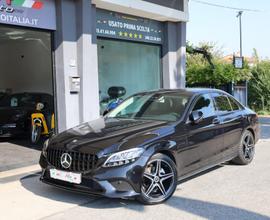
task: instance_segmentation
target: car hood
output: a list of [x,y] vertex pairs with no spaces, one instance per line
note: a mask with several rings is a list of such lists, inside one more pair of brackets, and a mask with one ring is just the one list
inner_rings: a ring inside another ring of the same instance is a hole
[[104,154],[108,154],[116,151],[125,150],[139,146],[146,145],[171,133],[174,131],[174,126],[167,123],[167,122],[143,120],[115,119],[109,118],[107,119],[101,118],[94,121],[88,122],[61,133],[53,137],[50,141],[49,147],[65,149],[71,151],[78,151],[86,153]]

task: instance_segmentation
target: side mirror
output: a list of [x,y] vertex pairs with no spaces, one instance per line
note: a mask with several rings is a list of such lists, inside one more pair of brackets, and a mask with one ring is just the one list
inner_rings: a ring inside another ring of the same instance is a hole
[[189,117],[190,121],[194,124],[196,124],[200,122],[201,120],[202,122],[203,117],[203,113],[200,111],[195,111],[191,112],[191,113]]
[[104,116],[110,112],[106,109],[103,113],[102,115]]

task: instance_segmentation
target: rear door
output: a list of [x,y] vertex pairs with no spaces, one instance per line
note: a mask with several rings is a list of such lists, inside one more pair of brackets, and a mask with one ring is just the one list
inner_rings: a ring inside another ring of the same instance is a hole
[[184,162],[184,166],[187,172],[190,172],[202,167],[203,166],[211,164],[215,159],[218,153],[218,149],[222,148],[223,142],[222,131],[219,123],[219,119],[215,111],[213,100],[209,94],[204,94],[199,97],[191,109],[190,113],[193,111],[201,111],[203,114],[203,119],[199,123],[195,124],[188,120],[186,124],[187,136],[187,148],[180,153],[180,161]]
[[214,93],[213,96],[214,101],[217,113],[220,119],[220,123],[221,123],[224,135],[224,144],[223,146],[220,150],[220,156],[222,157],[227,156],[233,154],[237,148],[238,144],[239,144],[243,128],[243,117],[242,113],[241,108],[233,98],[222,93]]

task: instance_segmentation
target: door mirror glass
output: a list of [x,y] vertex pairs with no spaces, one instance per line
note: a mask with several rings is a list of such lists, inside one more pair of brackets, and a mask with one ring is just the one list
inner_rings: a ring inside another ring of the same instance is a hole
[[203,117],[203,113],[200,111],[195,111],[191,112],[191,113],[189,117],[190,121],[194,124],[196,124],[200,122],[201,120],[202,122]]

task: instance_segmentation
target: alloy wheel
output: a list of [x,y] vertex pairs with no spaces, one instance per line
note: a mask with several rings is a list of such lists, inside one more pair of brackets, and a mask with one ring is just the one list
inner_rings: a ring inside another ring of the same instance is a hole
[[157,202],[165,200],[171,193],[174,188],[175,177],[172,166],[166,161],[161,159],[156,159],[150,161],[145,169],[143,176],[142,192],[144,196],[150,199],[155,202]]
[[244,137],[243,142],[243,154],[245,159],[247,160],[251,160],[253,158],[255,150],[255,145],[253,137],[250,135],[253,135],[249,133]]

